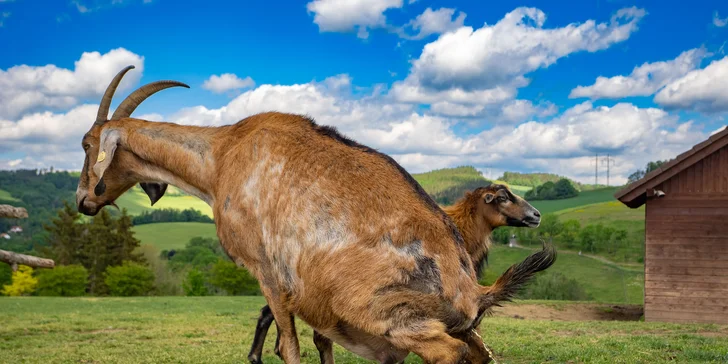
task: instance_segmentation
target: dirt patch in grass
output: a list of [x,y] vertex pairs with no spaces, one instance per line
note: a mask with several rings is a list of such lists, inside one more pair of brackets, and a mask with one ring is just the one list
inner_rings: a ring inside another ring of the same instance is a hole
[[539,320],[568,321],[639,321],[643,313],[643,306],[639,305],[617,305],[595,304],[567,304],[556,307],[551,307],[547,305],[531,304],[519,304],[515,305],[508,305],[493,309],[493,316],[500,317],[508,317],[520,319]]

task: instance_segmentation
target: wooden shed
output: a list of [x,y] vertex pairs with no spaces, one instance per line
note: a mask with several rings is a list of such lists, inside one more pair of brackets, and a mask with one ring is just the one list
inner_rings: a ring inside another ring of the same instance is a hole
[[717,323],[728,324],[728,127],[701,143],[616,193],[615,197],[632,209],[646,204],[645,251],[645,321]]

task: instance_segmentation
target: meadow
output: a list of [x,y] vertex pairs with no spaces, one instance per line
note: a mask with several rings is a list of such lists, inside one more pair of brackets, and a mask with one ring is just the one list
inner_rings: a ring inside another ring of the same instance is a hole
[[190,208],[198,210],[204,214],[211,217],[213,216],[211,207],[197,197],[186,195],[180,192],[174,186],[169,186],[164,198],[160,199],[154,206],[151,206],[149,198],[138,185],[122,195],[116,202],[120,208],[125,208],[130,215],[138,215],[147,210],[170,208],[182,210]]
[[[245,363],[259,311],[265,303],[263,297],[241,297],[217,296],[211,297],[61,298],[39,297],[0,297],[0,310],[5,316],[0,329],[0,362],[7,363],[202,363]],[[481,327],[483,339],[493,351],[499,363],[639,363],[704,362],[725,363],[728,359],[728,326],[689,324],[648,323],[637,321],[567,321],[540,319],[509,313],[525,306],[561,313],[586,307],[582,303],[517,301],[506,305],[492,317],[485,318]],[[303,363],[319,363],[319,357],[312,340],[312,329],[298,320],[297,325]],[[275,325],[271,326],[267,339],[263,359],[265,363],[282,363],[272,350],[275,339]],[[335,344],[335,357],[339,363],[368,363]],[[419,358],[411,354],[405,363],[420,363]],[[611,305],[592,308],[608,311]]]
[[140,240],[142,245],[150,245],[155,247],[160,250],[178,249],[183,248],[192,237],[212,238],[217,239],[215,224],[195,222],[177,222],[175,223],[157,223],[134,226],[135,237]]

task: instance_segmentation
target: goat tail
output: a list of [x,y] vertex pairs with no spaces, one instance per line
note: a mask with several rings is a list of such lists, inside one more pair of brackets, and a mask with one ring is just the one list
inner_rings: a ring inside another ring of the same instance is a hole
[[552,245],[543,243],[543,249],[528,256],[525,260],[518,264],[514,264],[499,277],[493,285],[481,288],[483,289],[479,302],[479,316],[480,316],[494,306],[500,306],[501,302],[511,301],[513,297],[535,274],[548,268],[556,261],[556,251]]

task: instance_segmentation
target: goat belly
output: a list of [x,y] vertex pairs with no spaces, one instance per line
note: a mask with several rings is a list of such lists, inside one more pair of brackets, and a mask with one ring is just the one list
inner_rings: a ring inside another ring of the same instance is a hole
[[322,333],[333,341],[350,351],[366,359],[376,361],[381,363],[400,362],[410,353],[406,350],[398,349],[394,347],[383,337],[379,337],[368,334],[350,325],[344,323],[340,321],[335,327],[326,330]]

